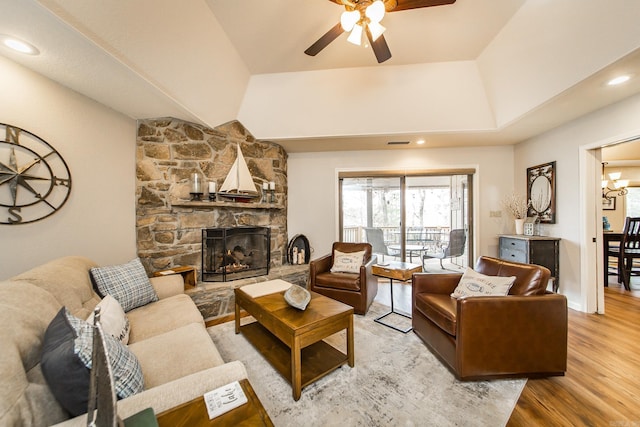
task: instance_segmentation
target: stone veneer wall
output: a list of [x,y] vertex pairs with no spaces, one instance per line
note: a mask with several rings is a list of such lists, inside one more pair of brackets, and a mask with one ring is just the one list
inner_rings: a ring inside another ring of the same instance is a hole
[[[137,248],[139,256],[148,273],[181,265],[196,266],[199,280],[201,271],[201,232],[202,228],[245,226],[267,226],[271,228],[271,267],[278,267],[286,263],[287,237],[286,219],[287,211],[287,155],[281,146],[271,142],[258,141],[237,121],[229,122],[214,129],[172,118],[140,120],[138,124],[136,161],[137,173],[136,199],[137,233]],[[200,203],[196,206],[189,206],[190,177],[193,172],[200,171],[207,181],[215,181],[219,189],[236,157],[236,145],[239,144],[257,188],[259,192],[264,182],[275,181],[277,202],[273,205],[258,203]]]

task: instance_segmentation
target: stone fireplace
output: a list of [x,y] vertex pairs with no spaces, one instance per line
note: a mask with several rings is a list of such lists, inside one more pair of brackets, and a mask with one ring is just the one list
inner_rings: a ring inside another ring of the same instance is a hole
[[[286,263],[287,231],[286,223],[287,205],[287,154],[279,145],[266,141],[257,141],[237,120],[212,128],[172,118],[140,120],[138,126],[136,166],[137,170],[136,207],[137,251],[148,273],[183,265],[196,267],[199,278],[202,272],[201,242],[203,229],[243,227],[270,227],[270,268],[277,268]],[[257,189],[261,189],[264,183],[275,182],[275,203],[259,201],[247,203],[239,203],[224,201],[190,201],[190,176],[195,172],[200,173],[207,182],[215,182],[219,189],[236,157],[238,143],[242,151]]]
[[[186,291],[195,302],[206,321],[231,315],[234,311],[233,288],[248,283],[273,279],[281,279],[304,286],[308,279],[308,265],[287,265],[287,154],[280,146],[272,142],[256,140],[237,120],[215,128],[211,128],[173,118],[142,120],[138,122],[136,161],[137,180],[136,187],[136,226],[138,255],[149,274],[179,266],[196,267],[198,280],[197,287]],[[264,269],[265,275],[229,281],[205,282],[201,280],[203,268],[202,243],[203,228],[269,227],[269,244],[268,268]],[[209,182],[214,182],[220,188],[236,157],[239,144],[258,190],[266,183],[275,182],[275,200],[240,203],[225,201],[209,201],[207,197],[200,201],[190,201],[191,175],[197,171]]]
[[202,231],[202,280],[209,282],[223,282],[258,276],[268,275],[270,260],[270,229],[266,227],[234,227],[230,228],[220,228],[206,229]]

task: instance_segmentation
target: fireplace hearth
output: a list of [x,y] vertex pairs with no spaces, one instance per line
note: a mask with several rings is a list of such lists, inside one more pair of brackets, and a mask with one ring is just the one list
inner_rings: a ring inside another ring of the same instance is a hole
[[218,228],[202,229],[202,282],[223,282],[252,277],[265,275],[269,274],[270,258],[270,228],[264,227],[242,226],[244,227]]

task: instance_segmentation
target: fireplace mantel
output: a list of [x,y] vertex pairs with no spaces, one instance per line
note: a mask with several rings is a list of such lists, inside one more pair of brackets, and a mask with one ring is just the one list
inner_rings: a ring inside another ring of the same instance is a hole
[[273,209],[280,210],[284,209],[284,206],[280,204],[268,203],[254,203],[250,202],[246,203],[242,202],[213,201],[200,201],[179,200],[171,202],[171,206],[176,207],[182,207],[200,209],[234,208],[241,209]]

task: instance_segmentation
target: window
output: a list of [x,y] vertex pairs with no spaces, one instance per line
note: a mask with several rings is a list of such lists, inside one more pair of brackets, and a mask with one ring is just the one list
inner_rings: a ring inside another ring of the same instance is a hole
[[628,193],[626,196],[626,216],[633,217],[640,217],[640,187],[628,187]]

